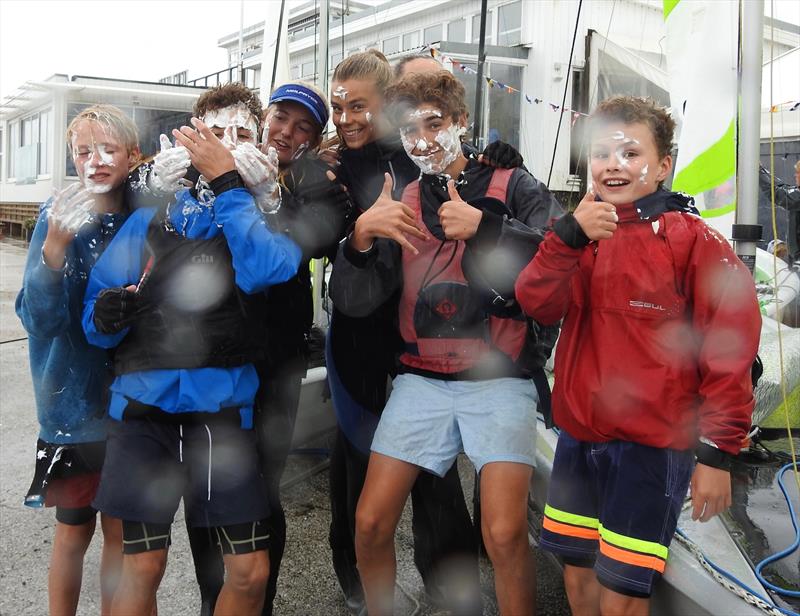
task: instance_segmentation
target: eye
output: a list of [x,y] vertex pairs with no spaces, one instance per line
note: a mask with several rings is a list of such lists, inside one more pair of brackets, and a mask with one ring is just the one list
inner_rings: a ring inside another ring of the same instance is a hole
[[607,152],[597,151],[593,152],[591,156],[595,159],[600,160],[607,158]]
[[352,111],[356,112],[360,112],[364,110],[365,108],[366,107],[362,104],[356,104],[352,106]]
[[639,155],[636,151],[629,150],[624,153],[624,157],[629,159],[634,158]]

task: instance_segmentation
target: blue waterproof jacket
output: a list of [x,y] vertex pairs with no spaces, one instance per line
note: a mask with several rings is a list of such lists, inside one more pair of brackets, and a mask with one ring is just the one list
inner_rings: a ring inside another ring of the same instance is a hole
[[127,213],[93,215],[89,223],[83,226],[67,249],[64,268],[52,269],[44,263],[42,251],[48,228],[47,217],[52,201],[48,200],[42,207],[29,247],[22,288],[16,299],[16,312],[29,336],[29,357],[40,428],[39,438],[48,443],[60,444],[101,441],[106,439],[105,409],[108,383],[111,379],[110,366],[106,351],[89,344],[81,326],[81,316],[88,275],[94,264],[128,217]]
[[[271,285],[286,281],[296,274],[301,257],[301,249],[287,237],[272,232],[265,223],[249,192],[243,188],[234,188],[218,194],[212,204],[200,204],[188,190],[178,192],[175,203],[169,209],[168,218],[175,230],[189,239],[211,239],[223,233],[231,253],[236,285],[247,294],[258,293]],[[110,416],[116,419],[121,419],[129,398],[171,413],[196,412],[214,412],[231,407],[239,407],[244,428],[252,427],[252,406],[258,386],[258,378],[252,363],[229,368],[213,367],[202,368],[149,370],[118,375],[111,386]],[[148,225],[156,212],[156,208],[139,208],[128,220],[91,273],[85,298],[82,326],[90,343],[105,348],[113,348],[121,342],[129,330],[110,335],[98,332],[94,323],[94,306],[97,296],[102,289],[137,284],[142,275],[146,259],[146,240]]]

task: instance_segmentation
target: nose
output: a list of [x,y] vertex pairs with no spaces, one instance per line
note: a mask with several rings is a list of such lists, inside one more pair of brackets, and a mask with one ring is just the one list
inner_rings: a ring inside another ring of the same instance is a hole
[[95,150],[90,151],[88,163],[93,167],[97,167],[102,166],[105,164],[98,149],[93,149]]

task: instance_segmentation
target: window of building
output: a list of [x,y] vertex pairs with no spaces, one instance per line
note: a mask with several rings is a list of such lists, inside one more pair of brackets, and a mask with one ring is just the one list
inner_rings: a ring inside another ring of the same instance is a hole
[[466,17],[450,22],[447,29],[447,41],[454,42],[459,42],[461,43],[466,42]]
[[15,153],[19,147],[19,122],[9,123],[9,142],[8,171],[7,178],[15,178]]
[[[493,27],[494,23],[494,12],[490,10],[487,14],[486,25],[486,31],[485,40],[486,44],[493,44],[494,39],[493,35],[494,31]],[[480,40],[480,33],[481,15],[479,14],[472,17],[472,44],[479,44]]]
[[430,44],[441,41],[442,39],[442,24],[437,24],[426,28],[425,27],[424,32],[423,43],[427,45]]
[[292,79],[295,80],[299,78],[300,76],[300,67],[297,65],[295,65],[290,68],[290,74]]
[[402,38],[403,42],[403,49],[408,50],[420,46],[420,31],[415,31],[404,34]]
[[334,69],[338,64],[342,61],[343,57],[342,53],[338,52],[340,53],[333,53],[331,56],[330,63],[330,67]]
[[396,53],[400,51],[400,37],[396,36],[383,41],[383,54],[387,55]]
[[498,45],[503,46],[510,46],[519,45],[522,41],[522,2],[518,1],[498,7]]
[[301,72],[303,77],[307,77],[315,75],[315,70],[314,61],[302,63],[302,70]]
[[360,48],[352,48],[354,49],[349,49],[347,53],[347,57],[360,52]]
[[[36,176],[50,173],[50,165],[48,148],[49,136],[49,126],[51,121],[52,111],[48,109],[28,116],[22,119],[19,124],[14,123],[11,133],[11,146],[9,159],[9,177],[14,177],[22,181],[35,181]],[[19,174],[20,178],[15,177]]]
[[0,176],[2,176],[2,172],[4,159],[5,145],[5,133],[2,127],[0,127]]

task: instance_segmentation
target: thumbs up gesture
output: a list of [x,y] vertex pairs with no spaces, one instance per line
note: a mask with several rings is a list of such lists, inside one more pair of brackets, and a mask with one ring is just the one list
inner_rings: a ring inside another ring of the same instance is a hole
[[393,181],[390,175],[386,172],[383,188],[377,200],[358,218],[350,241],[352,246],[358,250],[365,251],[371,247],[375,238],[380,237],[394,240],[414,254],[418,254],[418,250],[408,241],[407,235],[411,235],[424,240],[428,238],[421,224],[417,222],[413,210],[408,206],[392,198]]
[[458,194],[453,180],[449,180],[447,186],[450,200],[445,202],[438,210],[439,219],[445,236],[448,240],[466,240],[474,236],[482,219],[483,212],[464,201]]
[[617,229],[618,217],[615,206],[609,203],[595,200],[595,193],[590,189],[572,214],[587,237],[594,241],[611,238]]

